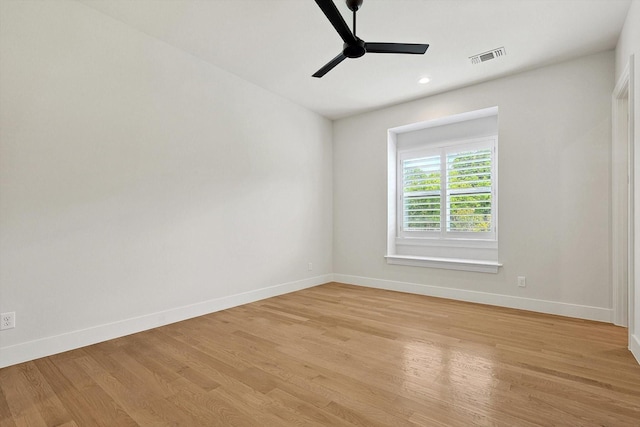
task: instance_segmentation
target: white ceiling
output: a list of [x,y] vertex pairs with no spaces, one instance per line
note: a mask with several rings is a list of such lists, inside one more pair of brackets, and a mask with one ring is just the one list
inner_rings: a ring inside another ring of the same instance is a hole
[[[571,58],[614,48],[625,19],[631,0],[365,0],[357,16],[357,35],[367,42],[429,43],[430,47],[425,55],[368,54],[358,59],[347,59],[321,79],[311,78],[312,74],[341,51],[342,41],[315,2],[308,0],[78,0],[83,3],[189,53],[329,118],[334,119],[467,85]],[[473,66],[468,57],[503,45],[507,56]],[[351,14],[343,0],[334,1],[350,26]],[[422,75],[432,78],[426,86],[416,82]]]

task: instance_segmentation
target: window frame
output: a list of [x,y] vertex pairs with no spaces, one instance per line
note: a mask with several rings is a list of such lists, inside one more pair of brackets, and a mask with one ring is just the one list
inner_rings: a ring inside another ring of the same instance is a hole
[[[387,248],[385,256],[387,263],[405,266],[438,268],[489,273],[497,273],[502,264],[498,260],[499,225],[498,210],[498,161],[499,157],[498,118],[498,106],[468,112],[388,129],[387,136]],[[399,158],[403,152],[419,152],[428,153],[443,147],[482,141],[493,138],[492,165],[492,228],[493,236],[472,236],[462,235],[458,232],[454,235],[443,238],[436,236],[417,236],[414,231],[407,236],[399,235],[399,217],[402,213],[402,200],[399,196],[400,187],[398,178],[401,166]]]

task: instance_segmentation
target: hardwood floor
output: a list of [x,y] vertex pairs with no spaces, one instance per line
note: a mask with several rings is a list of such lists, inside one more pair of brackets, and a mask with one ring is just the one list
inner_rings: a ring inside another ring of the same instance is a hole
[[0,427],[27,426],[354,426],[459,426],[482,425],[517,426],[640,426],[640,367],[626,348],[626,329],[607,324],[333,283],[265,300],[0,370]]

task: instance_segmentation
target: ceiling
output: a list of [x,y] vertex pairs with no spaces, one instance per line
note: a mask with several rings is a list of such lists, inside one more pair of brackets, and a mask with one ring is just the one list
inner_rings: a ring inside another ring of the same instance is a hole
[[[214,65],[331,119],[339,118],[464,86],[575,57],[615,48],[631,0],[366,0],[357,15],[357,35],[367,42],[429,43],[430,47],[425,55],[368,54],[358,59],[347,59],[321,79],[310,76],[342,50],[342,41],[315,2],[309,0],[78,0],[89,6]],[[478,65],[471,64],[470,56],[504,46],[507,55]],[[350,26],[351,14],[343,0],[333,0]],[[426,75],[432,80],[427,84],[418,84],[418,79]]]

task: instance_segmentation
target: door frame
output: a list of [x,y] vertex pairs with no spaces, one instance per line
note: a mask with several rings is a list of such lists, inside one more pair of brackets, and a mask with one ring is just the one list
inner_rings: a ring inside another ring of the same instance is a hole
[[630,99],[631,62],[629,62],[620,76],[612,94],[612,190],[611,203],[612,261],[612,320],[614,324],[621,326],[629,326],[629,320],[633,318],[630,314],[630,299],[633,265],[633,190],[634,186],[633,173],[633,163],[634,148],[630,138],[630,121],[629,117]]

